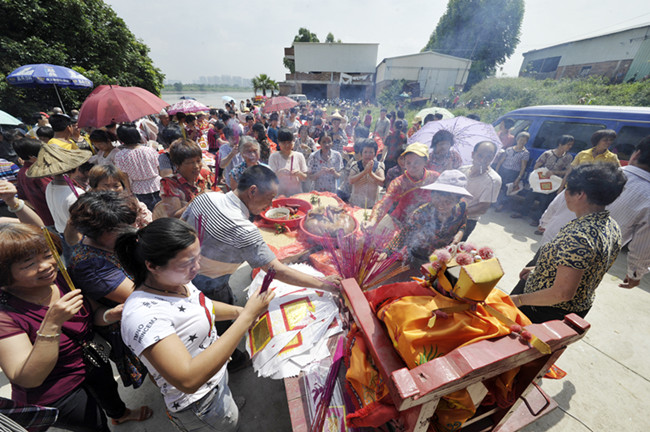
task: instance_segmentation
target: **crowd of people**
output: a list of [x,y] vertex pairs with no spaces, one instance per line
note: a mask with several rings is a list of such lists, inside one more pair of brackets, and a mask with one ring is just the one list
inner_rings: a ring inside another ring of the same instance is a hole
[[[88,365],[87,345],[98,334],[111,344],[110,360],[115,364],[123,384],[137,389],[148,374],[161,390],[170,420],[181,430],[236,430],[242,401],[230,394],[227,375],[250,365],[250,359],[236,347],[247,330],[265,310],[274,294],[255,292],[244,308],[237,306],[228,280],[242,262],[266,270],[273,268],[279,281],[320,290],[337,290],[338,277],[315,278],[280,263],[251,220],[269,206],[275,197],[313,191],[330,193],[351,206],[372,210],[367,223],[387,226],[394,235],[386,248],[417,272],[434,250],[466,241],[490,206],[513,209],[512,218],[529,217],[550,238],[522,274],[511,298],[534,321],[539,322],[575,312],[584,317],[592,306],[596,288],[625,243],[630,247],[629,272],[623,286],[634,287],[648,270],[648,206],[642,203],[650,185],[650,139],[642,140],[624,171],[609,148],[616,136],[612,130],[597,131],[592,137],[593,147],[572,158],[569,152],[575,139],[567,134],[558,138],[556,149],[546,151],[534,164],[564,179],[558,194],[541,194],[526,186],[524,175],[530,159],[527,132],[511,135],[512,122],[504,121],[498,132],[501,143],[482,141],[473,148],[471,164],[463,165],[452,133],[441,129],[426,143],[406,141],[427,122],[441,120],[432,115],[409,126],[402,111],[382,110],[376,120],[369,111],[340,108],[331,112],[315,103],[268,114],[251,103],[238,106],[233,101],[221,109],[170,116],[165,112],[133,122],[82,131],[77,127],[75,113],[37,113],[32,129],[6,137],[2,143],[0,198],[15,218],[0,219],[0,366],[12,384],[12,399],[23,404],[50,406],[60,410],[56,425],[77,430],[108,430],[107,415],[114,424],[148,419],[152,414],[150,407],[127,408],[118,393],[109,362]],[[523,191],[524,203],[508,195],[506,185]],[[55,255],[60,254],[65,267],[59,266]]]

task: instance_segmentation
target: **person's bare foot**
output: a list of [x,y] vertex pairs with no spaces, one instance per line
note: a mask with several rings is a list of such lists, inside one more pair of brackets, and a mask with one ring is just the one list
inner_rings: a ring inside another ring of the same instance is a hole
[[148,419],[152,417],[153,413],[152,409],[147,406],[142,406],[137,410],[132,410],[127,408],[127,410],[124,416],[118,419],[111,419],[113,425],[119,425],[131,421],[135,421],[140,422]]

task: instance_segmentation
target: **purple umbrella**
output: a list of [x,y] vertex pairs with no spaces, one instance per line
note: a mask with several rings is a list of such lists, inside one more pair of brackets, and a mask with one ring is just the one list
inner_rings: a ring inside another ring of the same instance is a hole
[[430,122],[425,125],[417,132],[408,139],[408,143],[419,142],[425,144],[430,147],[431,141],[436,132],[442,130],[446,130],[450,132],[454,135],[455,141],[453,148],[457,150],[461,156],[464,165],[468,165],[472,163],[472,159],[471,155],[475,145],[483,141],[488,141],[492,142],[496,145],[498,150],[502,147],[501,141],[492,125],[477,121],[462,116],[453,118]]
[[167,110],[168,115],[173,115],[179,112],[188,113],[193,113],[201,111],[208,112],[210,108],[195,100],[190,99],[186,99],[173,104]]

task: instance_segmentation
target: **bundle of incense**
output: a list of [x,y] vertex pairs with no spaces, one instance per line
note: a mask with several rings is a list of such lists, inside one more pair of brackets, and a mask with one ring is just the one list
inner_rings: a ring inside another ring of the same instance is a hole
[[65,181],[68,185],[72,191],[75,196],[75,197],[79,198],[79,194],[77,191],[75,186],[73,182],[70,178],[69,176],[64,174],[63,177]]
[[333,362],[330,368],[325,384],[322,395],[316,410],[316,415],[312,424],[311,432],[320,432],[322,431],[332,397],[341,364],[343,359],[344,345],[344,337],[339,336],[336,349],[333,358]]
[[264,278],[261,286],[260,293],[261,294],[267,291],[272,281],[274,280],[276,273],[275,269],[272,267],[270,267]]
[[344,278],[353,278],[364,291],[385,282],[408,269],[408,267],[400,264],[399,260],[402,254],[394,253],[389,256],[383,253],[392,237],[391,233],[384,229],[380,230],[375,226],[367,228],[362,228],[360,236],[352,236],[344,237],[340,232],[335,243],[327,238],[325,242],[325,248],[329,253],[340,276]]
[[70,277],[54,243],[52,239],[50,231],[46,227],[42,227],[41,229],[45,238],[49,248],[54,258],[58,268],[61,273],[66,281],[70,289],[74,291],[75,287]]

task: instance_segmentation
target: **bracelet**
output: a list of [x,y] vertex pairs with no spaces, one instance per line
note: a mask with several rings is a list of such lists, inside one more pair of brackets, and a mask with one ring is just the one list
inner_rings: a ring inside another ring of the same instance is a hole
[[37,338],[38,337],[39,337],[47,339],[54,339],[59,337],[60,335],[60,333],[56,333],[52,335],[49,335],[43,334],[39,331],[36,331]]
[[108,324],[112,324],[113,323],[117,321],[109,321],[106,317],[107,313],[111,310],[110,309],[106,309],[102,317],[104,322]]
[[24,200],[18,199],[18,204],[16,207],[12,207],[14,208],[8,206],[7,209],[10,213],[15,213],[19,212],[24,209],[25,204]]

